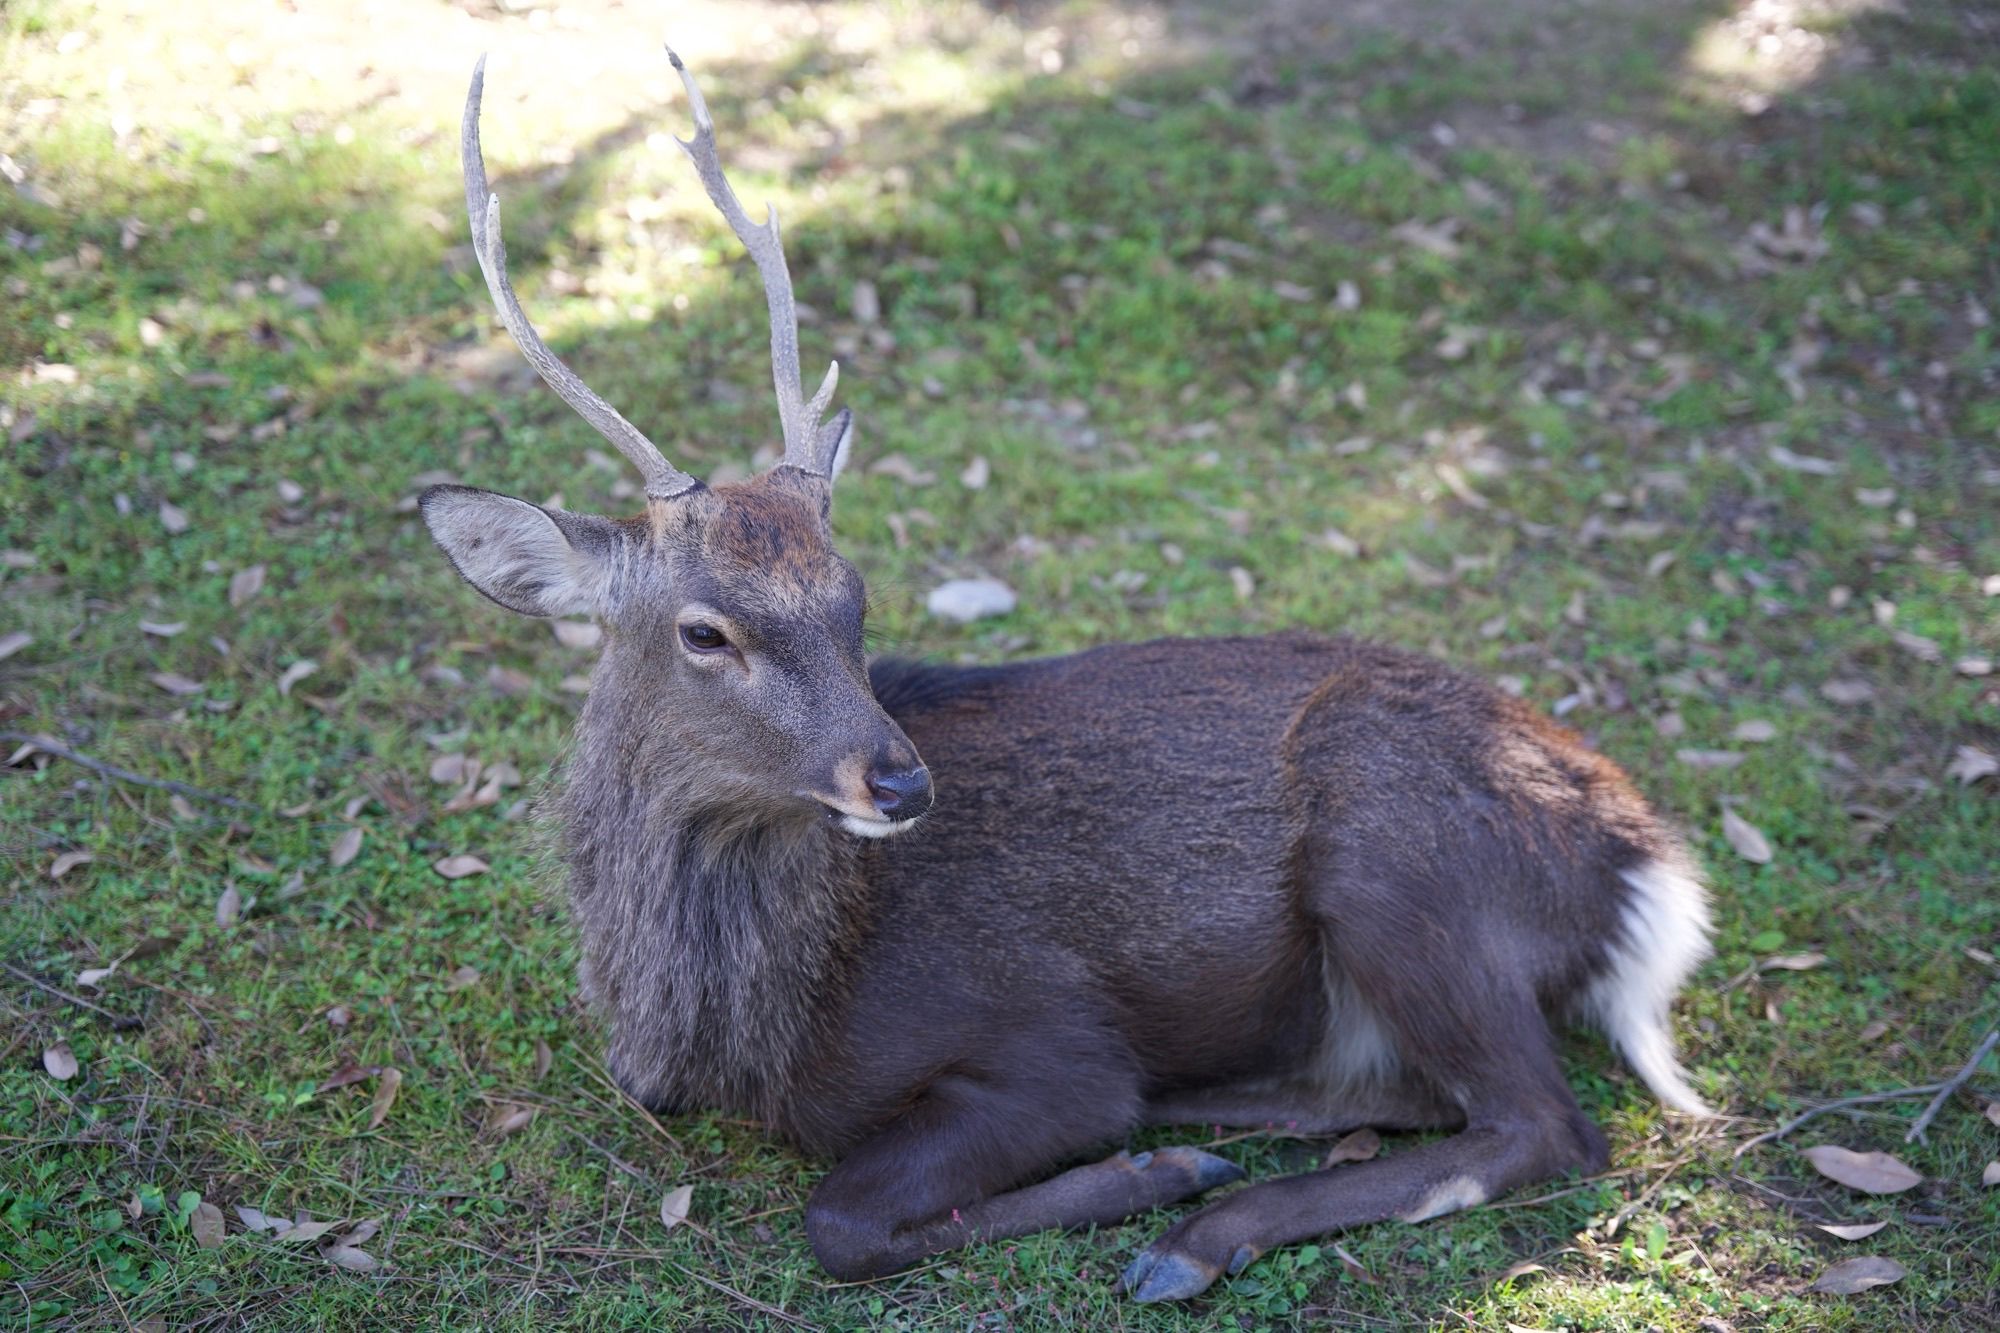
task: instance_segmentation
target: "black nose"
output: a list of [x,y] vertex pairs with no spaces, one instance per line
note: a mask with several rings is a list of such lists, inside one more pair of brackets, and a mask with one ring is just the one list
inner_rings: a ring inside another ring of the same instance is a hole
[[933,787],[928,768],[920,767],[898,772],[877,771],[870,774],[867,781],[875,806],[884,817],[900,820],[910,819],[927,812],[933,801]]

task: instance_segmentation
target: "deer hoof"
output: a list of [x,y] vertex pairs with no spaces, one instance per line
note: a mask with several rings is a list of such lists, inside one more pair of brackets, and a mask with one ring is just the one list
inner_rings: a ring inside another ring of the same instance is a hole
[[1189,1299],[1205,1291],[1220,1275],[1215,1269],[1181,1254],[1150,1249],[1141,1254],[1124,1272],[1121,1281],[1127,1293],[1137,1302],[1146,1303]]

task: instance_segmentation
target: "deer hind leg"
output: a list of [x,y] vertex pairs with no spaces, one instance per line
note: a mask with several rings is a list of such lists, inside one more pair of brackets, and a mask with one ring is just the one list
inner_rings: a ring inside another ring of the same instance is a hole
[[[1599,1169],[1607,1156],[1603,1137],[1578,1106],[1562,1076],[1550,1031],[1529,984],[1508,965],[1506,950],[1476,925],[1457,930],[1420,909],[1411,912],[1409,895],[1383,895],[1375,900],[1403,905],[1392,925],[1386,915],[1372,924],[1388,932],[1358,930],[1347,936],[1371,941],[1367,956],[1337,959],[1358,992],[1389,1025],[1402,1072],[1435,1085],[1462,1115],[1463,1129],[1449,1138],[1362,1162],[1255,1184],[1182,1219],[1139,1256],[1124,1274],[1124,1288],[1140,1301],[1189,1299],[1274,1247],[1390,1218],[1415,1223],[1482,1203],[1514,1188],[1566,1172]],[[1452,913],[1459,922],[1477,921],[1476,915]]]

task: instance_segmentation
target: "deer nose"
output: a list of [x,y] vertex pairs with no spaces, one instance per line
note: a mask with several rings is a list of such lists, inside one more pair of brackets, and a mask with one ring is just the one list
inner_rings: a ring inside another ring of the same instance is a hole
[[926,812],[933,803],[934,795],[932,781],[927,768],[920,766],[904,771],[873,771],[867,777],[867,785],[876,808],[884,817],[897,820],[912,819]]

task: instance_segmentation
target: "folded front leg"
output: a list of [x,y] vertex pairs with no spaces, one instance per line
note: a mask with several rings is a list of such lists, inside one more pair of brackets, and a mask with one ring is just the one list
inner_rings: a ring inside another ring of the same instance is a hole
[[1178,1147],[1113,1157],[1022,1186],[1093,1146],[1122,1137],[1140,1118],[1136,1078],[1080,1080],[1059,1076],[1060,1067],[1041,1060],[1033,1065],[1051,1077],[950,1075],[934,1082],[912,1107],[855,1149],[822,1180],[806,1206],[807,1235],[821,1264],[839,1280],[858,1280],[892,1273],[939,1252],[1046,1229],[1105,1224],[1188,1197],[1242,1175],[1232,1163],[1197,1149]]

